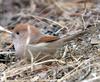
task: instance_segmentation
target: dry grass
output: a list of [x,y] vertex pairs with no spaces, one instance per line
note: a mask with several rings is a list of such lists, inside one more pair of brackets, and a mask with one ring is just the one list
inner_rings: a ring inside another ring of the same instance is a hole
[[[55,59],[52,59],[44,61],[38,62],[38,60],[34,62],[32,57],[31,56],[32,59],[31,64],[26,63],[24,59],[20,61],[12,61],[4,63],[4,65],[6,64],[7,68],[4,66],[3,70],[2,72],[0,68],[0,81],[9,82],[99,82],[100,80],[100,53],[100,16],[99,7],[100,3],[96,4],[92,0],[88,2],[82,3],[77,2],[77,0],[73,1],[72,0],[67,2],[66,0],[31,0],[32,3],[26,8],[23,8],[23,5],[19,10],[20,12],[15,13],[14,14],[12,8],[11,11],[8,8],[8,12],[4,12],[4,15],[2,15],[2,19],[0,21],[1,26],[8,27],[13,27],[17,24],[21,22],[25,23],[26,22],[34,25],[42,31],[43,33],[48,34],[54,34],[60,37],[64,37],[66,35],[70,36],[74,34],[79,30],[87,30],[89,31],[85,34],[79,37],[75,37],[75,39],[67,42],[64,46],[57,50],[55,54]],[[13,57],[12,54],[14,54],[14,49],[9,48],[10,52],[4,49],[0,52],[0,56],[2,54],[11,58]],[[2,40],[4,41],[0,41],[0,49],[3,48],[3,45],[9,46],[5,44],[6,39]],[[9,18],[6,17],[9,12],[13,15]],[[0,40],[3,38],[2,33],[0,33]],[[44,65],[49,62],[49,63],[52,62],[52,65]],[[9,19],[9,21],[5,20],[4,22],[4,18]],[[32,54],[29,49],[30,55]],[[28,29],[28,30],[30,34],[30,29]],[[11,40],[7,40],[9,42],[11,42]],[[12,22],[11,18],[12,19],[14,20]],[[17,1],[21,3],[23,2]],[[25,44],[28,44],[28,40],[27,43]],[[3,65],[0,66],[3,67]],[[6,38],[8,39],[9,37]]]

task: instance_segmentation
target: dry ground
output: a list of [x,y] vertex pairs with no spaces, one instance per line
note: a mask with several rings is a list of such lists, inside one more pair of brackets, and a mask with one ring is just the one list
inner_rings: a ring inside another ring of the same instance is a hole
[[[10,37],[7,33],[1,32],[0,33],[0,82],[100,82],[100,0],[0,0],[0,26],[2,26],[10,30],[12,30],[15,26],[17,24],[23,22],[21,23],[26,23],[26,22],[36,26],[38,28],[44,33],[47,34],[59,36],[61,37],[67,34],[67,35],[71,35],[75,33],[76,31],[81,29],[85,30],[89,30],[87,33],[79,37],[77,37],[73,40],[65,43],[67,44],[61,48],[57,51],[55,55],[55,59],[50,60],[41,62],[35,62],[31,64],[25,64],[23,60],[16,62],[15,55],[14,56],[15,51],[13,46],[11,46],[12,42]],[[53,62],[52,65],[45,65],[44,66],[45,62]]]

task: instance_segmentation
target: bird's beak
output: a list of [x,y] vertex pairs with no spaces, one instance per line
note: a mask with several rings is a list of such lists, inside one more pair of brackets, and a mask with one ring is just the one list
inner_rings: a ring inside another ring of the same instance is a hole
[[10,31],[1,26],[0,25],[0,30],[8,33],[12,35],[13,32]]

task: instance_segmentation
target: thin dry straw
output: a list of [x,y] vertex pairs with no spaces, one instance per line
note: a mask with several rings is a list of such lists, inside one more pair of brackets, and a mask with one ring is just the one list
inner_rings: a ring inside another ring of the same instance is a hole
[[8,30],[1,26],[0,25],[0,30],[6,32],[10,34],[12,34],[12,32]]

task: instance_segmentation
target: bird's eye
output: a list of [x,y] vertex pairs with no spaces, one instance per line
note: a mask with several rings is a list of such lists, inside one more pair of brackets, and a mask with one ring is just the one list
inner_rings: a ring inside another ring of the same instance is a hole
[[17,35],[19,35],[19,32],[16,32]]

